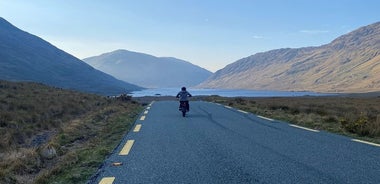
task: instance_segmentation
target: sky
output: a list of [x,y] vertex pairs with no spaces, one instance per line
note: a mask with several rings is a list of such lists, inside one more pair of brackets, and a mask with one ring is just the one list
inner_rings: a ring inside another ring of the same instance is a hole
[[81,59],[121,49],[149,54],[159,57],[173,57],[187,61],[214,72],[242,58],[261,52],[283,48],[296,48],[312,46],[319,46],[330,42],[342,35],[361,27],[380,21],[380,1],[376,0],[0,0],[0,16],[19,28],[40,37],[61,49]]

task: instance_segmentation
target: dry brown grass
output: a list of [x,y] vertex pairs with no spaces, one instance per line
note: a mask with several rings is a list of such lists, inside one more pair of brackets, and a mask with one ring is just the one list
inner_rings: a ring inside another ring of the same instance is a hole
[[[33,83],[19,83],[0,81],[0,134],[2,138],[0,142],[0,183],[84,183],[96,170],[106,157],[116,146],[122,137],[129,129],[142,108],[138,103],[130,100],[122,101],[105,97],[49,87],[44,85]],[[45,148],[56,151],[50,158],[43,155]]]
[[380,143],[380,97],[374,96],[344,96],[322,97],[286,97],[264,98],[224,98],[216,96],[206,97],[205,100],[216,102],[254,113],[260,115],[297,124],[308,127],[346,135],[354,137],[358,137],[375,142]]

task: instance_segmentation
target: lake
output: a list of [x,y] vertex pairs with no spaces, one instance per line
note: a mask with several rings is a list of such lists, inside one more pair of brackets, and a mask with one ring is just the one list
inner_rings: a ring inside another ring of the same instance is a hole
[[[336,94],[326,93],[307,92],[305,91],[301,92],[283,91],[272,91],[262,90],[264,91],[256,90],[246,90],[224,89],[191,89],[191,88],[187,91],[194,96],[205,96],[216,95],[224,97],[281,97],[304,96],[330,96]],[[134,97],[153,96],[175,96],[180,90],[180,88],[159,88],[155,89],[148,89],[139,91],[135,91],[129,94]]]

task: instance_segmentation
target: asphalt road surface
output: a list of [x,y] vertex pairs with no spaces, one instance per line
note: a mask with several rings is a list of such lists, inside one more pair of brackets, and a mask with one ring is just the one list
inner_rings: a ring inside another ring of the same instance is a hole
[[350,138],[329,133],[295,126],[291,124],[277,121],[216,104],[205,102],[190,102],[190,113],[184,118],[178,110],[178,102],[172,101],[159,101],[151,104],[140,116],[132,130],[126,135],[114,152],[104,163],[102,167],[89,183],[160,183],[164,184],[173,183],[290,183],[355,183],[380,183],[380,145],[358,142]]

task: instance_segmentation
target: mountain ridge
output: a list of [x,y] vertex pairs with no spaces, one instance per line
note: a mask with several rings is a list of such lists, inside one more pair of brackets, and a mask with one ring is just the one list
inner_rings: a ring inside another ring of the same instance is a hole
[[367,92],[380,91],[380,76],[375,74],[380,72],[380,21],[373,24],[359,28],[351,32],[341,36],[329,43],[318,47],[286,48],[273,50],[255,54],[239,60],[218,71],[198,87],[214,88],[270,90],[305,91],[328,92]]
[[84,62],[60,49],[39,37],[22,30],[16,27],[4,19],[0,17],[0,79],[14,81],[27,81],[40,82],[48,85],[65,88],[77,90],[81,91],[106,95],[115,95],[129,91],[142,89],[142,88],[116,79],[109,75],[95,69]]
[[205,69],[195,65],[187,61],[171,57],[157,57],[152,55],[121,49],[84,59],[82,60],[100,70],[110,74],[122,80],[131,82],[147,88],[164,88],[168,87],[193,86],[202,82],[208,78],[212,73]]

